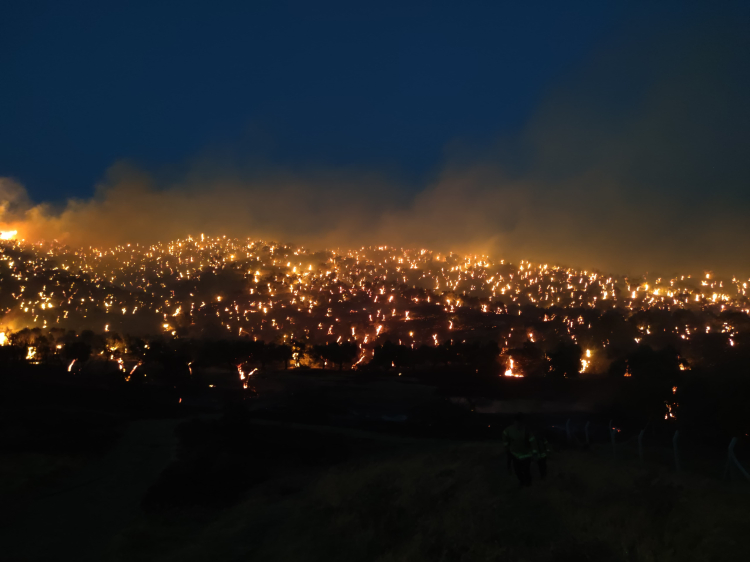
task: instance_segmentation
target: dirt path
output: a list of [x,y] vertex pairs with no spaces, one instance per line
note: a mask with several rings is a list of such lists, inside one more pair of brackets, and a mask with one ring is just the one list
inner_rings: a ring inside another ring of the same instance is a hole
[[177,442],[174,429],[183,420],[149,420],[133,422],[129,425],[115,449],[102,459],[93,463],[54,488],[41,491],[26,502],[0,530],[0,558],[9,562],[66,561],[105,561],[113,536],[139,514],[139,504],[145,492],[171,459]]

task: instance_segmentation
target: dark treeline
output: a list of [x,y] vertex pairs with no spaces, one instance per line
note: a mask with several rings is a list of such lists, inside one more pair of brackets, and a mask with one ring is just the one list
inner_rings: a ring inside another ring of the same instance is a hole
[[78,373],[89,369],[102,370],[113,369],[129,373],[154,371],[155,367],[171,376],[188,375],[193,368],[228,368],[234,370],[244,367],[277,370],[292,367],[314,367],[342,370],[353,365],[358,355],[358,347],[352,342],[332,342],[316,345],[294,341],[288,344],[253,340],[247,337],[195,340],[161,336],[149,337],[122,336],[116,333],[95,333],[87,329],[79,333],[57,329],[26,328],[8,335],[6,345],[0,346],[0,365],[7,367],[24,363],[42,365],[65,366],[71,372]]
[[[722,424],[750,432],[750,424],[744,402],[750,394],[750,322],[746,314],[734,312],[644,310],[646,311],[541,308],[527,307],[518,315],[502,314],[489,317],[492,324],[487,326],[456,321],[449,338],[434,345],[410,345],[405,334],[391,332],[365,345],[351,341],[263,341],[244,335],[215,338],[174,337],[166,334],[149,337],[121,335],[117,333],[34,328],[5,333],[5,345],[0,346],[0,365],[4,374],[14,373],[13,367],[32,364],[54,368],[60,373],[99,384],[106,380],[133,385],[220,385],[242,389],[254,373],[294,369],[301,373],[307,370],[355,371],[352,375],[374,374],[415,377],[435,385],[448,380],[457,393],[496,396],[500,383],[522,376],[526,382],[587,380],[591,377],[621,381],[636,389],[629,405],[642,408],[649,416],[718,419]],[[405,329],[418,329],[415,322]]]
[[[576,344],[561,344],[548,354],[538,345],[528,341],[518,348],[502,351],[496,342],[447,342],[434,346],[423,345],[416,348],[387,340],[369,353],[361,353],[357,345],[351,342],[331,342],[313,345],[295,341],[288,344],[259,341],[246,338],[211,340],[190,340],[158,336],[151,338],[121,336],[115,333],[97,334],[86,329],[80,333],[52,329],[47,333],[38,328],[21,330],[10,335],[8,345],[0,347],[0,361],[7,366],[20,362],[65,366],[75,373],[96,366],[135,364],[147,371],[159,364],[165,371],[190,373],[191,368],[209,367],[234,369],[241,366],[256,367],[261,369],[316,368],[341,370],[355,366],[360,370],[392,371],[397,370],[421,370],[432,367],[468,366],[486,374],[499,375],[508,367],[504,357],[513,358],[514,371],[529,377],[573,378],[581,374],[582,348]],[[672,381],[678,372],[681,360],[676,350],[670,347],[656,351],[645,344],[623,358],[612,363],[608,373],[613,376],[634,375],[638,377],[655,377]]]

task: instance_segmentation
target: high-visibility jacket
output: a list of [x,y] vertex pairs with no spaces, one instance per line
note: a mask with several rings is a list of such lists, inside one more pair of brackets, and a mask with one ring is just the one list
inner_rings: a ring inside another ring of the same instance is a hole
[[503,432],[503,443],[510,454],[519,459],[523,459],[531,457],[537,452],[536,440],[533,434],[524,425],[519,429],[514,424],[506,428]]
[[545,437],[541,436],[535,438],[535,443],[537,450],[539,458],[546,458],[551,451],[549,443]]

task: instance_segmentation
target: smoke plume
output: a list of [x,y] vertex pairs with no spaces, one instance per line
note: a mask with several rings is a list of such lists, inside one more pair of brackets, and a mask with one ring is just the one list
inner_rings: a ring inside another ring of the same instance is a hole
[[362,170],[271,170],[244,174],[220,169],[188,173],[178,180],[162,181],[131,164],[115,163],[89,200],[69,200],[62,208],[32,203],[24,188],[12,179],[0,179],[0,222],[3,230],[18,229],[21,239],[55,239],[74,245],[106,246],[126,242],[151,242],[202,233],[291,242],[314,248],[344,248],[382,244],[484,254],[500,258],[564,264],[619,273],[713,271],[723,274],[750,275],[745,257],[750,251],[750,229],[746,219],[750,206],[747,186],[750,179],[750,105],[750,85],[746,71],[750,42],[742,26],[708,21],[695,28],[648,38],[614,40],[552,90],[520,134],[501,139],[495,147],[474,152],[482,156],[450,154],[432,180],[418,188],[386,175]]

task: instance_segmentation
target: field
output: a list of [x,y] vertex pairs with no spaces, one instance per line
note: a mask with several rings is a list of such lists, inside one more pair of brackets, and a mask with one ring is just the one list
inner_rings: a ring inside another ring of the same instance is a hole
[[[553,454],[549,478],[528,489],[519,489],[515,478],[507,473],[500,448],[495,443],[464,443],[402,439],[362,432],[288,428],[281,425],[254,424],[255,432],[246,442],[253,461],[243,455],[215,461],[224,468],[189,467],[193,489],[174,490],[163,482],[150,492],[154,502],[137,522],[119,536],[111,553],[113,560],[380,560],[541,560],[744,560],[750,544],[746,531],[748,488],[696,477],[676,477],[667,470],[612,463],[605,451],[569,451]],[[220,490],[236,481],[237,493],[223,496],[229,505],[213,505],[201,492],[201,485]],[[230,474],[233,463],[250,481],[234,477],[220,484],[201,481]],[[251,469],[258,462],[264,469]],[[193,495],[192,499],[171,495]]]
[[[594,431],[611,415],[604,401],[623,395],[584,385],[559,401],[530,400],[528,394],[545,397],[544,388],[504,388],[508,401],[455,400],[415,380],[353,377],[323,373],[300,375],[277,373],[254,379],[255,397],[242,401],[190,397],[175,405],[170,395],[155,394],[149,408],[133,411],[128,401],[110,402],[108,394],[72,392],[27,395],[28,401],[7,402],[2,411],[2,519],[0,533],[6,560],[22,562],[48,559],[86,561],[316,560],[429,561],[439,560],[616,561],[744,560],[750,548],[747,532],[750,487],[746,481],[722,479],[723,451],[704,449],[686,430],[682,473],[675,473],[670,450],[655,430],[647,433],[646,464],[640,465],[631,430],[624,424],[614,457],[606,433]],[[548,477],[523,490],[508,471],[498,437],[518,405],[529,411],[529,424],[548,429],[553,446]],[[592,447],[582,446],[581,421],[592,419]],[[576,430],[571,444],[559,424],[571,416]],[[106,414],[85,406],[90,402],[112,404]]]

